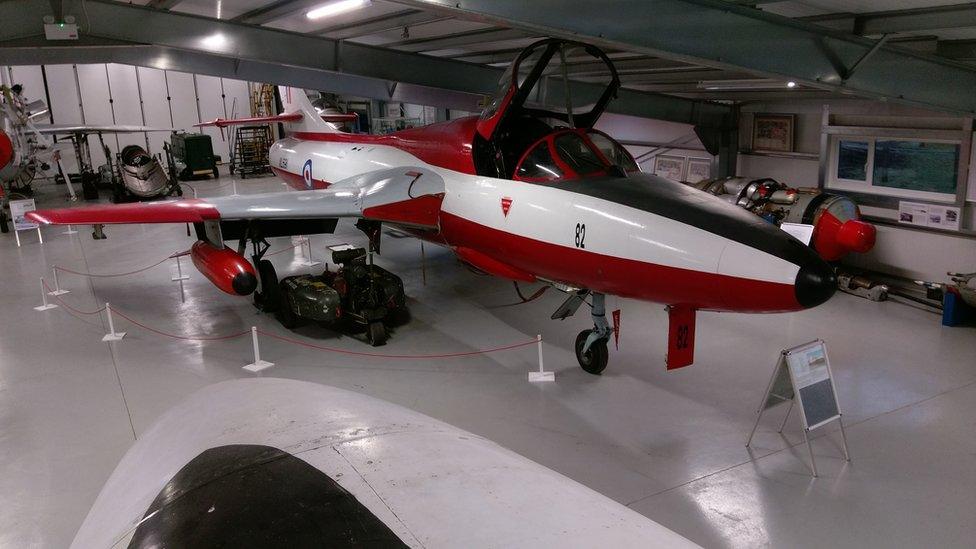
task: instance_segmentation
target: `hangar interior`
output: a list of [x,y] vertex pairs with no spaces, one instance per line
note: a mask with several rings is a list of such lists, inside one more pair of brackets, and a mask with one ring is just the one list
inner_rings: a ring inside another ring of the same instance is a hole
[[[331,385],[404,406],[488,439],[600,493],[703,547],[970,547],[976,532],[976,331],[962,294],[975,288],[946,274],[976,272],[976,184],[973,116],[976,111],[976,5],[938,0],[699,0],[537,2],[410,0],[136,0],[0,0],[0,75],[6,90],[17,83],[23,103],[44,102],[38,124],[147,126],[209,135],[220,176],[180,183],[184,199],[286,191],[273,174],[243,177],[235,127],[194,127],[209,120],[281,115],[283,98],[267,84],[306,90],[330,109],[357,113],[355,132],[383,134],[462,118],[485,110],[503,72],[529,46],[549,36],[596,45],[613,61],[621,86],[594,127],[621,142],[643,172],[686,183],[775,180],[785,192],[807,188],[856,203],[861,220],[872,225],[873,246],[830,259],[851,285],[817,308],[781,314],[699,313],[693,366],[667,371],[669,313],[661,304],[607,295],[607,311],[619,311],[608,370],[596,377],[578,368],[574,337],[591,324],[589,314],[549,321],[565,297],[554,290],[524,299],[546,285],[521,286],[459,259],[459,253],[386,228],[376,264],[401,277],[410,320],[390,327],[386,345],[372,348],[359,337],[312,324],[288,330],[245,298],[220,293],[181,253],[193,243],[190,224],[106,225],[104,241],[91,239],[92,227],[45,227],[0,235],[4,283],[0,352],[0,546],[68,546],[121,457],[161,416],[201,387],[236,378],[280,377]],[[761,415],[752,445],[745,446],[781,350],[819,339],[826,345],[846,437],[836,422],[809,432],[810,446],[800,416],[780,405]],[[319,272],[331,261],[329,246],[368,242],[351,220],[341,219],[334,233],[269,237],[269,259],[281,276]],[[119,161],[126,145],[138,145],[165,163],[170,131],[91,134],[90,168]],[[82,207],[94,201],[70,201],[51,161],[28,181],[38,208]],[[581,58],[561,58],[559,77],[580,85],[603,84],[612,77],[604,64]],[[260,356],[275,366],[256,374],[240,367],[257,360],[249,337],[252,325],[260,331]],[[71,137],[60,136],[64,173],[82,172]],[[543,357],[556,382],[527,382]],[[282,124],[267,124],[269,136],[285,137]],[[123,340],[105,343],[103,334],[126,331]],[[111,329],[102,307],[117,311]],[[71,293],[48,296],[55,283]],[[42,300],[59,308],[35,312]]]

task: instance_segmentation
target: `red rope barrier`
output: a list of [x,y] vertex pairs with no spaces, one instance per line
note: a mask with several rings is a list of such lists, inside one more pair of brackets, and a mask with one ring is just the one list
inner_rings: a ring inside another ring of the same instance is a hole
[[[83,311],[75,308],[69,305],[58,295],[51,296],[56,300],[63,306],[73,312],[84,315],[93,315],[98,314],[105,310],[104,306],[96,310],[92,311]],[[49,295],[52,290],[45,280],[43,284]]]
[[277,251],[265,254],[265,256],[272,256],[291,250],[303,245],[304,245],[305,241],[303,240],[298,243]]
[[[376,358],[399,359],[436,359],[453,358],[485,354],[519,348],[539,343],[536,338],[523,342],[486,349],[451,353],[410,355],[376,353],[355,351],[313,344],[263,330],[257,329],[258,333],[274,339],[301,346],[335,353]],[[169,338],[188,341],[212,341],[227,340],[241,337],[250,333],[250,329],[235,333],[218,336],[188,336],[170,333],[151,327],[136,320],[117,309],[113,309],[115,314],[125,319],[134,325],[156,334]],[[100,313],[105,310],[105,306],[90,312],[80,310],[70,306],[59,296],[52,296],[69,310],[84,315],[92,315]],[[45,280],[44,285],[46,290],[51,291]]]
[[537,344],[539,340],[534,338],[528,341],[494,348],[463,352],[440,354],[412,355],[403,355],[361,352],[347,350],[313,344],[290,338],[273,333],[258,329],[258,333],[269,337],[290,343],[315,349],[344,354],[379,358],[402,359],[430,359],[451,358],[484,354],[512,349]]
[[185,336],[166,332],[150,327],[135,320],[117,309],[113,308],[114,313],[129,321],[133,324],[156,334],[175,339],[193,341],[212,341],[232,339],[248,334],[251,330],[247,330],[237,333],[220,336]]
[[178,256],[186,255],[187,252],[177,252],[168,256],[153,264],[143,268],[129,272],[109,274],[100,274],[88,273],[76,271],[56,265],[52,268],[65,272],[81,276],[96,278],[106,278],[126,276],[140,273],[153,268],[163,263],[168,260]]

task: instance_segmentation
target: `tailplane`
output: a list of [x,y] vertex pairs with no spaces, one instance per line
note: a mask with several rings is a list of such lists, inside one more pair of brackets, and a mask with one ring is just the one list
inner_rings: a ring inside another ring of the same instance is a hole
[[340,132],[341,123],[356,121],[357,115],[353,114],[319,114],[312,104],[303,89],[283,86],[278,86],[283,108],[283,113],[278,115],[235,119],[218,119],[194,125],[198,127],[207,126],[215,126],[221,128],[233,125],[264,123],[282,123],[287,133],[333,133]]

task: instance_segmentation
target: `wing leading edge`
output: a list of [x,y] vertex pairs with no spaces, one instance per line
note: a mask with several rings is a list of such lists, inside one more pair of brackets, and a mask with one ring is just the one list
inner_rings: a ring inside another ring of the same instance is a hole
[[56,135],[67,134],[75,134],[80,133],[84,134],[101,133],[131,133],[154,132],[169,132],[176,131],[172,128],[167,128],[133,125],[44,125],[42,126],[36,126],[36,130],[42,134]]
[[405,167],[372,172],[338,182],[327,189],[307,191],[292,191],[223,197],[43,210],[28,212],[27,217],[43,224],[78,224],[193,223],[214,220],[281,219],[314,219],[344,217],[364,218],[423,228],[436,228],[444,189],[443,178],[424,168]]

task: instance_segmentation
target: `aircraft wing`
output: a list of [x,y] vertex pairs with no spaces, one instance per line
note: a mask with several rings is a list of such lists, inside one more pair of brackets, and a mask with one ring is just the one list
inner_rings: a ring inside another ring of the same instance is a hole
[[280,219],[315,219],[344,217],[363,218],[422,228],[436,228],[444,187],[443,179],[432,171],[421,168],[401,167],[368,173],[338,182],[326,189],[306,191],[290,191],[198,199],[122,204],[110,204],[86,207],[40,210],[27,213],[27,217],[44,224],[78,224],[193,223],[216,220]]
[[83,134],[100,133],[129,133],[152,132],[169,132],[176,131],[172,128],[165,128],[135,125],[40,125],[35,126],[37,131],[42,134],[61,135],[83,133]]

